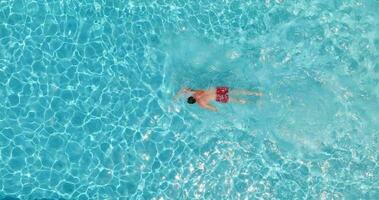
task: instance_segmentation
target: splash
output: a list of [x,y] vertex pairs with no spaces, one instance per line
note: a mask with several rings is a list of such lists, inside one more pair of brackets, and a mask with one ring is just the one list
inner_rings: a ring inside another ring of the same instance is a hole
[[[234,88],[253,89],[259,86],[258,78],[254,74],[252,66],[248,58],[238,46],[196,37],[189,32],[178,35],[168,35],[162,38],[163,43],[161,48],[166,54],[163,76],[163,88],[165,95],[163,107],[166,107],[166,111],[170,112],[193,119],[197,123],[192,123],[193,128],[199,129],[198,133],[234,128],[249,130],[248,126],[252,125],[255,120],[253,116],[256,109],[255,103],[257,98],[252,98],[252,103],[245,105],[240,105],[218,104],[219,112],[215,113],[200,109],[198,106],[187,106],[183,98],[181,102],[172,103],[172,98],[179,89],[184,86],[196,89],[205,89],[225,85]],[[235,117],[238,113],[238,118]]]
[[[167,53],[167,62],[164,69],[165,78],[164,83],[165,86],[173,90],[177,90],[182,86],[187,86],[193,88],[207,88],[214,87],[218,85],[227,85],[231,87],[239,87],[243,85],[246,87],[252,87],[255,83],[251,80],[254,75],[252,70],[249,70],[249,61],[238,48],[228,44],[224,44],[220,42],[195,37],[189,32],[178,35],[170,35],[163,38],[164,43],[161,48]],[[241,73],[246,76],[241,77]]]

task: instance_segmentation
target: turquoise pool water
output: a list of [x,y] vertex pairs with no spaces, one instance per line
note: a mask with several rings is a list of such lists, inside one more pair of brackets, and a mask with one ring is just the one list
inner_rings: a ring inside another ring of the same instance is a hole
[[[275,0],[257,1],[205,1],[166,0],[146,1],[91,0],[81,1],[41,1],[11,0],[0,3],[0,199],[255,199],[379,199],[379,61],[379,2],[374,0],[292,1]],[[263,91],[264,97],[250,98],[247,105],[215,104],[220,112],[212,113],[186,104],[183,99],[173,103],[172,97],[180,87],[206,88],[220,85]]]

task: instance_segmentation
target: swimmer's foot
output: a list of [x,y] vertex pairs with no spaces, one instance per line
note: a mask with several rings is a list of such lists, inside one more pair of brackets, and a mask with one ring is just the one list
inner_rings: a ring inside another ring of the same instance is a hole
[[235,103],[245,104],[248,102],[246,100],[234,98],[230,98],[229,101]]
[[246,104],[248,102],[246,100],[238,99],[238,102],[242,104]]
[[257,96],[263,96],[263,93],[260,92],[246,91],[245,95],[246,93],[246,95]]

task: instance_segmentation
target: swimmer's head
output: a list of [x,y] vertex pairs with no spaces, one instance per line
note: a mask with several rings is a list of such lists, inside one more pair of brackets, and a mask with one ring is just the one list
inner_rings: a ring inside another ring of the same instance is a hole
[[196,99],[192,96],[190,96],[189,98],[188,96],[187,103],[192,104],[196,103]]

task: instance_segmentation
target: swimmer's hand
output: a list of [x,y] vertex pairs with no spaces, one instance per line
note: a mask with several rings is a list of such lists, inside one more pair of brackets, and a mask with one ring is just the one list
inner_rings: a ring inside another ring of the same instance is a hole
[[187,87],[184,87],[180,89],[178,93],[174,96],[174,99],[176,102],[179,97],[180,96],[185,93],[189,93],[193,91],[191,89]]
[[258,96],[263,96],[263,93],[259,92],[256,92],[255,95]]
[[181,90],[182,93],[191,93],[195,91],[187,87],[183,87]]
[[174,97],[174,101],[177,101],[180,95],[181,96],[183,93],[183,89],[184,88],[180,89]]

